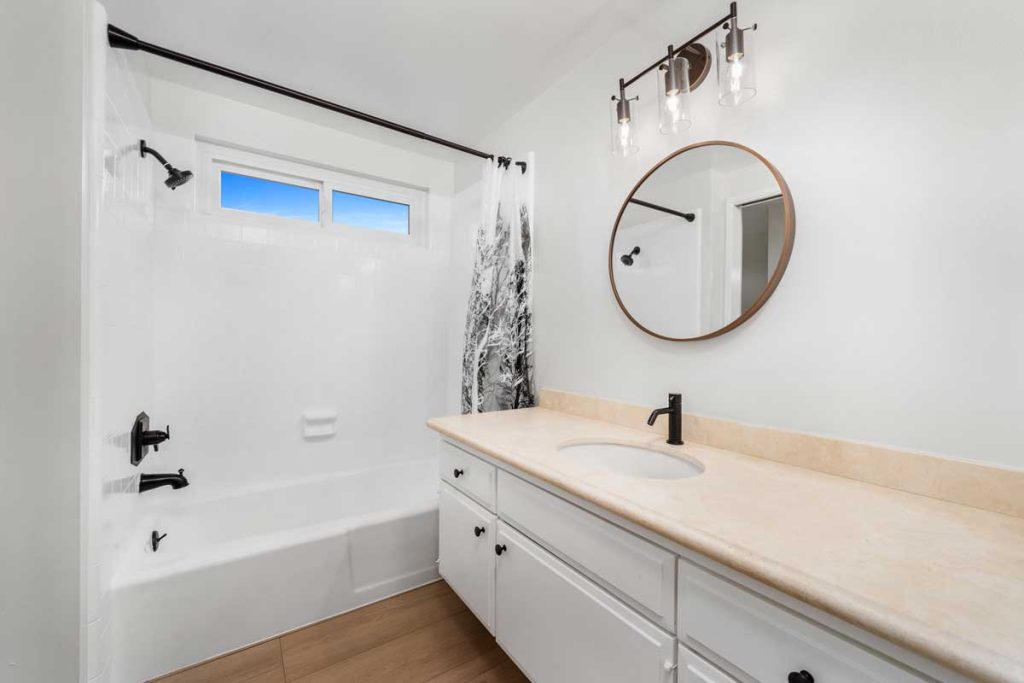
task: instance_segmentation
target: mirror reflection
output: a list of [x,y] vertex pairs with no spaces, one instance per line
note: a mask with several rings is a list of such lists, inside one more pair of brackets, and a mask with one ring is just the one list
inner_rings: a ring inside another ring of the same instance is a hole
[[705,338],[726,332],[750,317],[768,298],[781,277],[791,252],[794,230],[792,200],[781,176],[768,162],[749,149],[734,144],[717,142],[691,146],[666,159],[643,179],[624,203],[612,236],[609,265],[613,289],[622,309],[637,326],[658,337],[681,340]]

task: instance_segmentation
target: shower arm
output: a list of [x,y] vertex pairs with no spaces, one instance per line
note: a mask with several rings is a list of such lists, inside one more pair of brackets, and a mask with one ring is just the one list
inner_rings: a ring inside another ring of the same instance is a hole
[[145,140],[140,140],[140,156],[144,158],[148,153],[154,157],[166,168],[170,166],[169,162],[157,151],[146,144]]

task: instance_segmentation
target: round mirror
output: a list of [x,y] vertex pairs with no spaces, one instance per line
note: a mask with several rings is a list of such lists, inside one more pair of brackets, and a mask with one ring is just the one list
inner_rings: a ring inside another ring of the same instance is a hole
[[774,292],[786,268],[794,243],[795,217],[791,193],[777,169],[758,153],[734,142],[710,141],[687,146],[662,160],[637,183],[620,209],[610,241],[609,274],[614,295],[625,315],[646,333],[666,340],[685,341],[712,338],[731,330],[750,318]]

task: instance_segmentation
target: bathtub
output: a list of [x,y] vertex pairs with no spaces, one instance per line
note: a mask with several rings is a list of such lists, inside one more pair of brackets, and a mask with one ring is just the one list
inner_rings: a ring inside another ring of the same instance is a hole
[[[436,459],[382,466],[357,472],[317,477],[193,498],[169,496],[135,527],[131,543],[111,584],[114,650],[111,669],[113,683],[136,683],[436,580],[438,475]],[[149,536],[154,528],[167,533],[156,553],[149,548]],[[196,486],[182,490],[200,494]]]

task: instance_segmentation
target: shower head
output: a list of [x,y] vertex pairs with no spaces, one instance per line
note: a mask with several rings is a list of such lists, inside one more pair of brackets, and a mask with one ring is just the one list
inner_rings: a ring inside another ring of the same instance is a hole
[[143,158],[148,154],[156,158],[164,167],[168,174],[168,178],[164,182],[169,189],[173,190],[187,183],[193,176],[192,172],[188,170],[183,171],[174,167],[157,151],[147,146],[145,140],[140,140],[140,153]]
[[165,167],[167,169],[169,176],[165,181],[165,185],[172,190],[186,183],[191,179],[193,175],[191,171],[187,170],[182,171],[167,164]]
[[639,246],[634,246],[630,253],[622,255],[619,260],[626,266],[629,267],[634,264],[634,256],[639,254],[641,250]]

